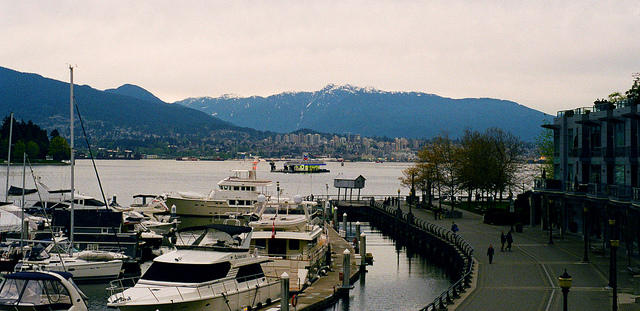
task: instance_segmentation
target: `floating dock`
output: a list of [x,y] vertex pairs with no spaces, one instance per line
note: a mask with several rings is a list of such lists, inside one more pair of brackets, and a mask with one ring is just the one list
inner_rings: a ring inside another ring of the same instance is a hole
[[[346,249],[351,253],[350,258],[351,265],[349,270],[350,274],[349,278],[350,284],[356,281],[359,276],[359,268],[356,261],[356,253],[354,248],[330,226],[326,225],[332,252],[332,263],[330,271],[326,275],[321,277],[308,287],[302,292],[297,294],[295,299],[288,300],[289,310],[304,311],[322,310],[334,303],[343,293],[341,291],[342,283],[341,274],[343,270],[343,254]],[[281,310],[281,301],[260,310],[272,311]],[[295,307],[291,304],[295,300]]]

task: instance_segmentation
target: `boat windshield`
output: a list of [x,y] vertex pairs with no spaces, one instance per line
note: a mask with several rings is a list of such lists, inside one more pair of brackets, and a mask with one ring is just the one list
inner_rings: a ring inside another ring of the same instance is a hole
[[61,282],[55,279],[48,279],[44,280],[30,279],[29,280],[8,278],[3,281],[0,290],[0,305],[14,305],[27,304],[33,306],[54,305],[67,308],[72,306],[71,298],[68,291]]
[[164,282],[189,283],[199,283],[215,281],[226,277],[229,271],[231,266],[230,262],[225,262],[210,264],[191,264],[177,263],[153,262],[149,268],[141,278],[144,280]]

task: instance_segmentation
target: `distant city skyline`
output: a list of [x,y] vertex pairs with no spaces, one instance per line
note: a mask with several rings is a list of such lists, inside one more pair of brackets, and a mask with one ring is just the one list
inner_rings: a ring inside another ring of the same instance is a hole
[[590,106],[594,100],[629,89],[633,81],[632,73],[640,72],[640,41],[636,38],[640,25],[640,7],[634,1],[542,1],[516,2],[503,0],[482,2],[463,0],[443,1],[187,1],[29,2],[1,0],[0,5],[1,66],[58,80],[68,81],[68,64],[75,65],[74,82],[103,90],[129,83],[143,87],[167,103],[191,97],[236,94],[243,97],[272,95],[290,91],[317,91],[330,84],[372,87],[385,91],[424,92],[452,98],[488,97],[508,100],[551,114],[561,110]]

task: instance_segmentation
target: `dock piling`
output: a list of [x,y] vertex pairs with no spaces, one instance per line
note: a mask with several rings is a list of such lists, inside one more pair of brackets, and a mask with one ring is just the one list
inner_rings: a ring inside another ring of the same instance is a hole
[[281,307],[280,311],[289,311],[289,287],[290,279],[289,275],[285,272],[281,275]]
[[366,235],[364,232],[360,234],[360,241],[359,245],[360,247],[359,251],[361,259],[360,268],[361,272],[365,272],[366,260]]

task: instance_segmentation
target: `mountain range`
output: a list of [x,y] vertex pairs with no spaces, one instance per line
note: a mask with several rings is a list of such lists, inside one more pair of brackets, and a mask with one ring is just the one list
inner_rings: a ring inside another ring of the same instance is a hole
[[[154,137],[169,137],[177,135],[208,135],[213,131],[243,130],[235,125],[210,116],[202,112],[179,105],[165,103],[138,86],[126,85],[116,89],[101,91],[86,85],[74,85],[74,95],[76,106],[76,117],[80,115],[87,130],[97,139],[108,137],[120,139]],[[30,120],[47,130],[57,129],[60,133],[68,137],[69,129],[70,90],[69,83],[46,78],[32,73],[24,73],[0,67],[0,118],[14,112],[16,119],[26,121]]]
[[[510,101],[486,98],[453,99],[419,92],[388,92],[369,87],[364,88],[348,85],[329,85],[316,92],[288,92],[266,97],[244,97],[225,95],[215,98],[210,97],[190,98],[173,103],[166,103],[139,86],[127,84],[117,88],[101,91],[86,85],[75,85],[74,90],[75,100],[86,127],[97,136],[139,139],[146,137],[210,137],[214,134],[248,136],[263,136],[265,131],[285,133],[303,129],[324,133],[347,134],[359,134],[366,137],[384,137],[429,138],[446,131],[452,138],[460,137],[465,128],[482,131],[490,127],[499,127],[518,136],[525,141],[532,141],[540,132],[540,125],[551,116]],[[30,120],[48,130],[56,129],[63,134],[68,131],[69,105],[69,84],[30,73],[23,73],[0,66],[0,116],[6,116],[13,111],[17,119]]]
[[419,92],[388,92],[369,87],[363,88],[350,85],[335,85],[331,84],[318,91],[312,92],[288,92],[266,97],[242,97],[227,95],[215,98],[209,97],[189,98],[176,103],[199,110],[237,125],[265,131],[282,132],[290,132],[302,129],[309,129],[323,133],[358,134],[365,136],[420,138],[428,138],[433,137],[445,131],[453,138],[460,137],[466,128],[482,131],[491,127],[501,128],[518,136],[525,141],[532,141],[540,132],[544,120],[551,120],[551,116],[511,101],[487,98],[475,98],[455,99]]

